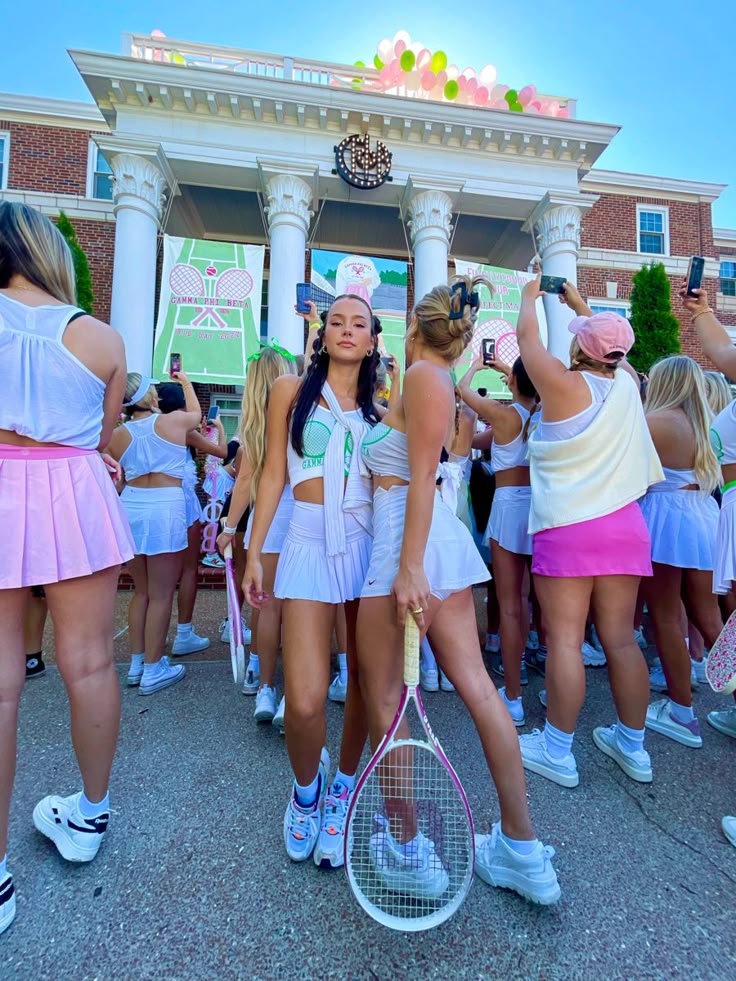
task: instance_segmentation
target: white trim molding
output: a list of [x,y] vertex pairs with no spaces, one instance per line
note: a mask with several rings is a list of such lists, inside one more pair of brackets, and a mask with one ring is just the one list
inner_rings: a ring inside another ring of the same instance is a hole
[[82,196],[50,193],[35,191],[18,191],[10,189],[2,192],[3,200],[26,204],[49,217],[57,217],[62,209],[70,219],[94,220],[108,222],[114,222],[113,201],[91,200]]
[[736,229],[717,228],[713,228],[713,233],[714,245],[717,247],[736,248]]
[[85,129],[95,131],[108,129],[107,123],[97,107],[92,103],[81,102],[0,92],[0,118],[3,119],[40,125],[51,125],[64,128]]
[[581,187],[586,190],[590,184],[590,189],[598,193],[615,193],[629,195],[634,195],[638,192],[640,196],[682,200],[696,200],[704,202],[712,202],[718,199],[728,185],[677,179],[657,176],[636,174],[592,168],[581,181]]
[[[619,250],[586,248],[582,247],[579,252],[578,265],[582,267],[597,268],[607,270],[637,271],[643,266],[655,261],[664,265],[666,273],[673,276],[684,276],[687,271],[689,257],[671,256],[665,256],[648,253],[642,253]],[[705,278],[719,279],[719,260],[712,258],[707,258],[705,268]]]
[[10,160],[10,145],[11,135],[9,131],[3,130],[0,133],[0,191],[5,191],[8,186],[8,180]]

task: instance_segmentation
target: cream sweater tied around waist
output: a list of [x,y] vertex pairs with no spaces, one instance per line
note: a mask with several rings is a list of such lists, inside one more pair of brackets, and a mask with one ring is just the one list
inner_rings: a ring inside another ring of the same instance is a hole
[[532,497],[529,525],[529,534],[606,516],[643,497],[649,486],[664,480],[664,474],[647,426],[637,387],[626,371],[620,368],[615,374],[610,393],[588,427],[573,438],[554,441],[540,440],[538,430],[532,433],[528,441]]

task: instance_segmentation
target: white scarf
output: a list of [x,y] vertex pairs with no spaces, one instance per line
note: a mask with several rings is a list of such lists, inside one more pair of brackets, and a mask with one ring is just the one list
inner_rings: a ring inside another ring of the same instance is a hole
[[[372,495],[370,483],[366,480],[370,474],[362,459],[361,447],[368,428],[364,418],[348,417],[344,412],[329,385],[326,381],[322,389],[322,394],[335,421],[324,458],[324,507],[327,553],[330,557],[343,554],[347,551],[344,512],[352,512],[359,523],[368,533],[372,534]],[[352,453],[347,483],[345,481],[345,446],[348,433],[352,436]]]

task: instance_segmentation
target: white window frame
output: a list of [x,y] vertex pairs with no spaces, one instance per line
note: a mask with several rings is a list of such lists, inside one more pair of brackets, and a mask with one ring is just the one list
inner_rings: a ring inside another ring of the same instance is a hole
[[722,280],[727,279],[730,281],[736,277],[724,277],[720,275],[721,267],[724,263],[727,263],[736,265],[736,256],[728,256],[724,257],[720,257],[719,262],[718,292],[724,296],[732,297],[735,294],[724,293],[722,289]]
[[630,319],[631,313],[631,306],[630,302],[623,300],[613,300],[601,298],[594,298],[588,297],[587,302],[589,307],[596,313],[595,307],[599,307],[609,309],[613,309],[626,319]]
[[10,156],[10,132],[3,129],[0,133],[0,164],[2,164],[2,168],[0,172],[0,191],[7,189],[8,183]]
[[242,397],[242,390],[240,395],[236,393],[211,393],[210,400],[210,407],[217,404],[220,408],[220,417],[234,418],[237,423],[235,431],[236,433],[239,426],[242,413],[240,409],[234,410],[230,408],[223,410],[222,403],[235,401],[240,404]]
[[94,200],[100,200],[107,201],[112,200],[107,198],[96,198],[94,193],[95,189],[95,176],[97,172],[97,157],[100,152],[95,142],[92,140],[89,141],[87,175],[87,198]]
[[[636,218],[637,252],[642,255],[649,256],[670,256],[669,211],[669,207],[666,206],[637,203],[636,212]],[[648,213],[655,213],[663,215],[663,237],[664,253],[659,253],[643,252],[641,248],[640,214],[643,212]]]

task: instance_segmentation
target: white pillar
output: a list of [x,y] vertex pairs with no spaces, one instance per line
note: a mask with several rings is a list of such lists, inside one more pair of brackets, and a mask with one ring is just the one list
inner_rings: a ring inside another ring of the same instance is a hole
[[418,193],[413,197],[409,205],[410,221],[414,257],[415,303],[436,286],[447,283],[448,277],[449,238],[451,230],[452,201],[447,194],[439,190],[425,190]]
[[[564,278],[577,286],[577,261],[580,242],[580,228],[581,210],[574,205],[551,206],[535,219],[539,252],[544,274]],[[543,298],[548,329],[548,349],[565,364],[569,364],[569,349],[572,336],[567,328],[575,315],[568,306],[560,303],[557,295],[548,295]]]
[[158,168],[148,160],[131,154],[117,154],[110,160],[113,176],[113,198],[116,221],[111,313],[111,325],[122,335],[125,342],[128,371],[151,373],[154,338],[154,317],[157,237],[166,182]]
[[308,209],[313,195],[308,184],[295,175],[276,175],[268,180],[266,187],[268,204],[267,209],[270,239],[270,256],[268,298],[268,338],[277,340],[279,344],[295,354],[304,353],[304,319],[295,314],[296,284],[304,281],[307,234],[313,212]]

